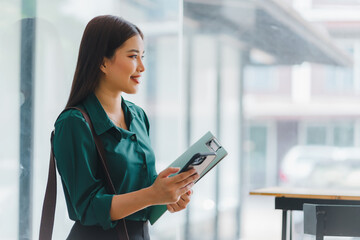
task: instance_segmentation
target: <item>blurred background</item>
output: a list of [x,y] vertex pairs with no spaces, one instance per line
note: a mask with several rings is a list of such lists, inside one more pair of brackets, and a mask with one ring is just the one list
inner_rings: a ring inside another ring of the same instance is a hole
[[[213,132],[230,154],[216,168],[195,186],[192,201],[187,210],[176,214],[166,213],[151,229],[152,240],[180,239],[213,240],[275,240],[281,237],[281,212],[274,209],[273,197],[248,196],[250,190],[272,186],[360,189],[360,0],[102,0],[0,0],[0,239],[37,239],[42,205],[48,170],[50,147],[49,141],[54,122],[66,103],[70,89],[82,33],[88,21],[97,15],[110,14],[121,16],[138,25],[145,35],[146,71],[138,94],[123,96],[146,110],[151,124],[151,139],[157,158],[157,171],[164,169],[194,142],[209,130]],[[54,239],[65,239],[72,225],[68,218],[61,184],[58,180],[58,196],[54,234]],[[293,239],[309,239],[303,235],[301,211],[293,214]]]

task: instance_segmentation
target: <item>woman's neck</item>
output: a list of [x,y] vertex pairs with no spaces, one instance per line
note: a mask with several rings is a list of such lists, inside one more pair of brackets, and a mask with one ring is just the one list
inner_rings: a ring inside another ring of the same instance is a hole
[[119,114],[119,110],[121,110],[121,102],[122,104],[121,92],[117,92],[117,93],[110,91],[109,91],[105,89],[97,88],[94,93],[95,93],[96,96],[104,109],[108,114],[111,114],[115,115]]

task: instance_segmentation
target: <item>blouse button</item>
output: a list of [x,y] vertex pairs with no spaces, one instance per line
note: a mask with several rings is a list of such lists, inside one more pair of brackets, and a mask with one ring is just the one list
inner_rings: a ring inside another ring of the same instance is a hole
[[134,135],[133,135],[129,138],[133,141],[137,140],[136,139],[136,136]]

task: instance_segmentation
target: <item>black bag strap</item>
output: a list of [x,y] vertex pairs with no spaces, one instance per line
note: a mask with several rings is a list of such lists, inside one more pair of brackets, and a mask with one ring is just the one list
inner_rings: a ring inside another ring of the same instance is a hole
[[[56,202],[57,189],[56,172],[56,161],[53,152],[53,141],[54,131],[52,131],[51,136],[51,149],[49,169],[48,178],[44,200],[43,205],[41,221],[40,227],[39,240],[51,240],[52,236],[54,221]],[[104,170],[105,179],[107,184],[108,191],[112,194],[116,194],[115,188],[113,184],[109,173],[105,156],[105,152],[101,141],[98,135],[96,134],[91,121],[87,113],[83,109],[75,107],[70,107],[65,109],[62,113],[70,109],[75,109],[81,112],[87,123],[89,124],[100,160]],[[129,240],[129,238],[126,226],[125,219],[121,219],[116,226],[117,235],[119,240]]]
[[[53,153],[52,144],[51,145],[50,161],[49,166],[48,179],[46,189],[43,205],[41,220],[40,231],[39,236],[39,240],[50,240],[52,237],[53,228],[56,203],[57,189],[56,168],[55,161]],[[51,143],[54,135],[54,131],[52,131],[51,136]]]

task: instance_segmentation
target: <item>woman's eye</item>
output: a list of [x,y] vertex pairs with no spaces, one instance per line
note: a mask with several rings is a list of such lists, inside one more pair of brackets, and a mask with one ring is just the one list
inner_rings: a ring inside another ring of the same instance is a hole
[[141,59],[144,59],[145,57],[146,56],[142,56]]
[[137,58],[137,55],[133,55],[128,57],[135,59]]

